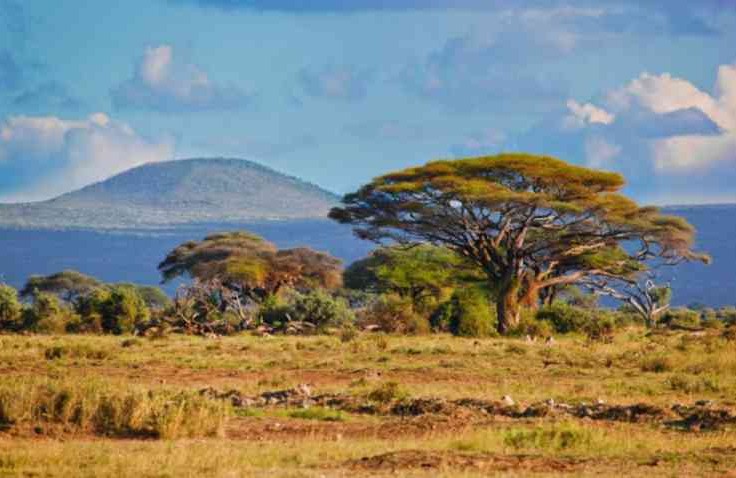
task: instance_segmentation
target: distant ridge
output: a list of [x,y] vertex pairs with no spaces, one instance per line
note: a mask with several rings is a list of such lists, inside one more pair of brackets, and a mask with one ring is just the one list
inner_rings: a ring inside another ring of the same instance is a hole
[[150,163],[129,170],[102,181],[47,201],[16,204],[0,204],[0,226],[26,228],[80,228],[103,229],[150,228],[209,222],[239,222],[261,220],[284,220],[322,218],[339,200],[338,196],[315,185],[248,160],[229,158],[199,158]]

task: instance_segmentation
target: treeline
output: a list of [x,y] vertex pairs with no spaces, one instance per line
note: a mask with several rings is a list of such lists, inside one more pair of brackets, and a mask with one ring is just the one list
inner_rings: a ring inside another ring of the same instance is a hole
[[[188,242],[172,251],[159,266],[165,281],[188,274],[194,281],[178,290],[173,300],[156,287],[127,284],[108,284],[75,271],[31,277],[20,292],[7,285],[0,285],[0,329],[5,332],[163,335],[169,333],[229,335],[249,331],[261,334],[337,334],[347,340],[362,330],[401,334],[451,333],[458,336],[483,337],[498,335],[493,291],[474,267],[446,248],[428,245],[382,247],[343,270],[337,258],[305,248],[281,250],[259,237],[243,232],[214,234],[198,242]],[[599,307],[597,297],[572,286],[559,291],[554,300],[540,308],[523,310],[521,319],[510,334],[542,339],[556,334],[581,333],[592,339],[606,340],[619,328],[643,323],[642,317],[627,305],[615,310]],[[661,319],[662,326],[687,329],[720,328],[736,323],[736,307],[720,309],[669,309]]]

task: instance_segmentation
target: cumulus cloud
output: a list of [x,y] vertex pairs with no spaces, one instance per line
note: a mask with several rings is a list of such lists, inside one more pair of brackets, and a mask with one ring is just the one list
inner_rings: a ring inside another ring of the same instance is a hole
[[685,79],[677,78],[668,74],[656,75],[645,73],[622,88],[608,95],[610,105],[625,113],[640,108],[662,116],[677,114],[687,111],[698,111],[720,129],[719,134],[703,134],[697,131],[685,132],[669,137],[653,140],[651,144],[654,164],[660,170],[664,172],[682,173],[710,167],[722,162],[732,162],[736,156],[734,149],[736,142],[736,65],[721,65],[718,70],[716,85],[713,95],[702,91]]
[[572,99],[567,101],[567,107],[570,114],[563,119],[563,127],[570,129],[582,128],[590,124],[611,124],[615,119],[615,115],[608,112],[604,109],[589,103],[582,104]]
[[163,112],[173,112],[215,110],[229,110],[242,108],[250,103],[251,96],[238,87],[218,84],[212,81],[208,75],[196,65],[180,61],[175,55],[174,48],[168,44],[147,48],[137,65],[133,76],[112,90],[111,94],[114,106],[119,109],[145,109]]
[[39,117],[17,116],[8,118],[0,124],[0,171],[14,172],[20,176],[31,177],[32,181],[2,199],[25,200],[46,199],[100,180],[141,164],[171,159],[174,153],[174,143],[169,139],[151,140],[138,135],[128,124],[112,119],[104,113],[96,113],[84,119],[76,120],[64,119],[52,116]]
[[306,68],[301,70],[298,78],[303,91],[309,96],[317,98],[325,98],[349,101],[362,100],[366,95],[369,83],[372,75],[367,71],[348,66],[327,66],[320,69],[312,69]]

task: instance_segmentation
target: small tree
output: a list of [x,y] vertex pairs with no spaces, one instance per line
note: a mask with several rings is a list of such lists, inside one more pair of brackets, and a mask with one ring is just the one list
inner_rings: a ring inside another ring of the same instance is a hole
[[695,231],[683,218],[663,215],[655,207],[642,207],[619,193],[625,180],[618,174],[579,167],[554,158],[521,154],[503,154],[498,156],[434,162],[382,176],[343,198],[344,207],[332,209],[330,217],[342,223],[352,224],[358,237],[379,242],[388,240],[403,243],[427,242],[449,248],[473,263],[485,276],[495,293],[499,332],[504,334],[519,321],[521,306],[538,307],[541,293],[549,288],[577,284],[589,277],[629,277],[633,272],[647,269],[646,261],[658,257],[671,264],[682,260],[707,259],[691,250]]
[[183,244],[173,250],[158,267],[165,282],[184,275],[188,275],[201,281],[216,279],[225,287],[240,294],[245,298],[258,302],[286,287],[307,288],[320,286],[330,289],[341,286],[341,261],[327,254],[307,248],[299,248],[279,250],[272,244],[257,236],[247,232],[229,232],[210,235],[200,242],[192,241]]
[[23,308],[18,296],[18,291],[14,288],[8,285],[0,283],[0,330],[16,330],[20,328],[22,324],[22,316]]

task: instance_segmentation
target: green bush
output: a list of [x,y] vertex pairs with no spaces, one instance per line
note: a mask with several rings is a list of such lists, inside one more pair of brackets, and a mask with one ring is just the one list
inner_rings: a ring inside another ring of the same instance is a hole
[[275,295],[269,295],[263,300],[258,309],[257,318],[259,323],[277,327],[282,325],[290,320],[289,311],[289,305],[281,296]]
[[355,320],[355,316],[344,299],[334,297],[322,290],[314,290],[304,294],[298,294],[292,299],[292,303],[287,308],[287,312],[291,320],[307,322],[314,324],[318,330],[323,330],[328,327],[338,327],[353,323]]
[[669,310],[662,316],[661,323],[669,327],[678,327],[695,328],[700,327],[701,323],[700,316],[700,312],[685,308],[674,308]]
[[23,308],[18,296],[18,291],[12,287],[4,284],[0,284],[0,330],[7,330],[14,331],[22,328],[22,316]]
[[360,321],[365,325],[375,325],[385,332],[409,334],[422,334],[430,332],[430,325],[428,319],[417,314],[414,309],[411,300],[395,294],[387,294],[379,296],[364,310]]
[[126,286],[116,286],[111,289],[108,298],[101,303],[101,324],[104,332],[120,335],[118,334],[130,333],[134,331],[136,327],[142,325],[150,319],[150,311],[143,299],[135,288]]
[[454,302],[453,311],[449,323],[449,329],[454,335],[468,337],[486,337],[495,335],[496,323],[495,307],[490,303],[487,291],[479,287],[469,287],[456,291],[450,300]]
[[32,332],[44,334],[59,334],[67,332],[69,326],[79,320],[72,310],[63,305],[58,297],[51,293],[42,292],[35,295],[31,307],[25,310],[23,328]]
[[540,308],[536,315],[537,320],[550,322],[556,332],[564,334],[574,332],[583,332],[586,326],[596,320],[593,316],[595,312],[590,310],[574,306],[561,302],[555,302],[554,304]]
[[538,320],[531,314],[527,313],[523,313],[520,322],[516,325],[511,332],[512,335],[521,336],[527,336],[539,338],[549,337],[553,335],[555,331],[553,327],[549,321]]

